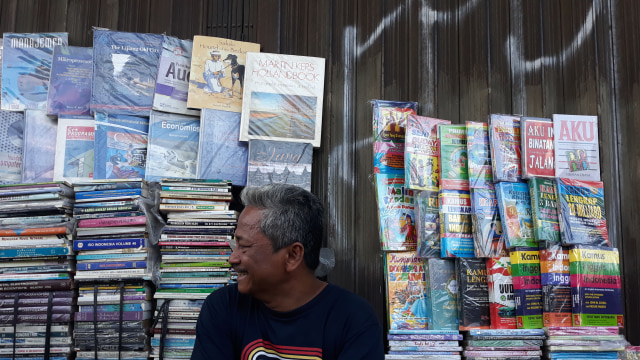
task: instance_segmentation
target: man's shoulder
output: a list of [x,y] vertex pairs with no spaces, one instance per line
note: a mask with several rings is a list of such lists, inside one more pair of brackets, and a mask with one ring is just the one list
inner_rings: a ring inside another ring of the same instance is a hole
[[374,313],[373,308],[368,301],[359,295],[351,291],[334,284],[328,284],[326,288],[327,295],[326,295],[329,302],[333,302],[336,307],[343,309],[348,312],[352,311],[355,309],[359,312],[365,312]]

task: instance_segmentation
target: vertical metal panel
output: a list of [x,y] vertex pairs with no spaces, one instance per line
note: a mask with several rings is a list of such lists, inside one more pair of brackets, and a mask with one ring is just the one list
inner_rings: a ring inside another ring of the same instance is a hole
[[1,11],[0,18],[0,29],[3,33],[6,32],[16,32],[15,28],[17,11],[16,12],[18,0],[2,0],[0,10]]
[[458,48],[459,34],[458,18],[460,6],[460,0],[454,0],[450,1],[440,1],[435,3],[434,9],[439,15],[439,21],[436,29],[437,35],[436,67],[438,76],[436,86],[437,95],[436,102],[436,116],[456,123],[460,123],[460,81]]
[[423,6],[419,10],[419,19],[421,26],[418,33],[420,47],[419,58],[418,83],[420,109],[422,115],[436,117],[436,101],[437,97],[436,86],[437,78],[436,55],[436,50],[437,37],[436,28],[438,21],[438,16],[435,11],[431,11],[436,0],[423,1]]
[[252,4],[255,5],[255,41],[261,44],[261,51],[275,53],[279,53],[280,47],[280,21],[279,8],[280,0],[253,0]]
[[69,3],[67,17],[67,28],[66,30],[69,34],[69,44],[76,46],[84,46],[88,47],[92,46],[93,37],[92,26],[98,24],[99,4],[98,2],[81,0],[70,0]]
[[[148,32],[153,33],[160,34],[173,35],[172,28],[175,19],[177,22],[189,24],[191,22],[185,22],[188,18],[180,18],[180,11],[176,12],[173,8],[174,0],[154,0],[152,5],[149,8],[148,16],[151,20],[149,24]],[[184,1],[179,8],[182,9],[193,3],[190,1]]]
[[541,61],[543,65],[543,110],[542,115],[548,117],[555,113],[566,113],[565,108],[563,74],[563,56],[564,46],[561,35],[561,25],[564,21],[560,10],[561,2],[557,1],[540,1],[541,12],[540,18],[542,37],[542,53]]
[[126,31],[126,28],[122,27],[119,27],[119,15],[120,1],[116,0],[100,0],[99,18],[97,26],[109,29],[118,30],[122,30]]
[[521,5],[522,16],[521,21],[523,44],[519,58],[514,61],[519,62],[520,66],[518,70],[523,72],[524,111],[523,113],[529,116],[535,116],[540,117],[544,116],[542,88],[543,69],[542,56],[542,33],[540,17],[540,2],[523,1]]
[[489,75],[489,113],[512,113],[512,97],[511,68],[509,55],[509,40],[510,30],[509,26],[510,16],[510,1],[489,1],[489,18],[488,22],[489,30],[487,41],[489,45]]

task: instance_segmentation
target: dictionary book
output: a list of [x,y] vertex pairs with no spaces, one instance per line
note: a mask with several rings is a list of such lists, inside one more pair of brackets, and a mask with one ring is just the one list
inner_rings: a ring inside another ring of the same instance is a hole
[[380,235],[381,247],[382,251],[404,251],[415,250],[417,246],[416,241],[416,230],[415,223],[414,202],[415,190],[409,189],[405,187],[405,181],[403,172],[398,174],[375,174]]
[[543,325],[543,308],[540,269],[540,257],[538,247],[517,247],[510,250],[510,257],[516,315],[516,324],[518,329],[540,329]]
[[68,115],[61,115],[58,119],[58,124],[56,142],[56,153],[54,165],[54,181],[67,181],[72,183],[89,181],[93,179],[94,163],[95,122],[93,117],[88,116]]
[[471,215],[471,201],[469,191],[459,190],[441,190],[439,194],[440,220],[441,257],[445,258],[456,257],[474,257],[474,245]]
[[466,128],[467,144],[468,166],[469,188],[493,188],[492,184],[493,180],[489,140],[488,133],[488,124],[481,122],[466,121]]
[[426,288],[425,277],[425,270],[424,261],[413,252],[390,252],[385,254],[385,269],[387,290],[388,320],[390,329],[427,329],[427,314],[425,292]]
[[507,249],[518,246],[524,246],[535,247],[537,244],[533,236],[533,228],[531,212],[531,200],[527,184],[519,182],[515,183],[507,182],[501,182],[496,184],[496,192],[499,210],[506,242]]
[[415,115],[409,115],[407,119],[405,138],[405,147],[404,160],[405,178],[409,188],[420,190],[439,191],[439,142],[437,134],[437,124],[450,124],[450,121],[437,119]]
[[456,261],[456,279],[458,287],[458,297],[457,302],[459,326],[459,330],[482,329],[490,329],[490,310],[487,277],[487,271],[485,259],[467,258],[459,258],[454,261]]
[[280,141],[260,140],[249,140],[248,151],[247,186],[261,186],[273,183],[282,183],[295,185],[310,191],[311,185],[312,148],[311,144]]
[[539,242],[545,241],[554,242],[561,242],[558,218],[557,195],[555,180],[535,177],[528,180],[531,199],[532,215],[535,240]]
[[452,190],[469,190],[469,183],[467,157],[466,125],[438,125],[438,137],[440,145],[440,181],[441,189]]
[[417,244],[417,251],[420,257],[425,258],[439,258],[441,251],[439,215],[438,195],[438,191],[428,191],[415,191],[414,196],[415,200],[414,209],[416,220]]
[[504,181],[511,182],[516,182],[521,180],[521,137],[520,116],[495,114],[491,114],[489,118],[489,136],[493,175],[493,180],[496,182]]
[[22,171],[22,183],[36,183],[53,181],[54,175],[54,167],[56,152],[56,143],[58,120],[55,116],[47,115],[45,111],[41,110],[26,110],[25,113],[23,162]]
[[164,35],[163,38],[162,51],[160,56],[153,101],[153,109],[165,112],[197,116],[200,111],[187,108],[187,102],[190,74],[191,60],[193,44],[191,40],[182,40],[175,37]]
[[502,237],[503,233],[503,229],[497,202],[496,194],[494,189],[472,188],[470,193],[471,199],[471,218],[473,226],[474,249],[475,257],[482,258],[507,256],[507,251],[505,242]]
[[534,177],[549,178],[555,178],[554,131],[551,119],[544,118],[522,117],[521,122],[521,143],[522,155],[521,159],[522,165],[522,178],[527,179]]
[[543,301],[543,325],[546,327],[558,326],[565,327],[572,326],[572,305],[570,275],[569,250],[556,242],[541,242],[539,245],[540,256],[541,282]]
[[602,181],[585,181],[563,178],[557,178],[558,208],[558,214],[562,243],[566,245],[579,244],[605,246],[609,246],[609,240],[605,210],[604,190]]
[[380,100],[372,100],[373,112],[374,163],[374,173],[404,173],[404,160],[406,127],[408,116],[416,114],[417,102],[407,102]]
[[21,183],[21,179],[23,152],[24,116],[22,112],[0,110],[0,184],[14,184]]
[[568,178],[582,180],[600,181],[599,139],[598,134],[598,121],[597,116],[553,114],[554,138],[555,164],[555,176],[559,178]]
[[48,92],[46,109],[48,114],[55,115],[61,114],[72,115],[89,115],[90,111],[91,88],[93,65],[93,49],[89,47],[64,46],[56,46],[53,51],[53,58],[50,81]]

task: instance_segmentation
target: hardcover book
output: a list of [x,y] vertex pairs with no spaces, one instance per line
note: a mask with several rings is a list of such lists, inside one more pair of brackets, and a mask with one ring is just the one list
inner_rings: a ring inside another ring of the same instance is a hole
[[145,173],[145,181],[160,181],[163,177],[196,178],[196,170],[198,159],[198,150],[200,134],[200,119],[196,117],[152,111],[150,116],[149,123],[148,148]]
[[404,173],[404,160],[406,125],[408,116],[416,114],[417,102],[404,102],[381,100],[372,100],[373,112],[374,152],[374,173],[395,173],[400,172]]
[[104,113],[95,113],[95,120],[94,179],[119,179],[144,178],[146,165],[149,123],[146,118],[124,115],[108,115]]
[[192,52],[193,46],[193,42],[189,40],[182,40],[175,37],[164,35],[163,38],[162,51],[160,56],[153,101],[153,109],[165,112],[198,116],[200,111],[194,110],[187,109],[187,101],[189,85]]
[[46,109],[48,114],[55,115],[61,114],[78,115],[89,115],[90,111],[91,92],[91,88],[93,65],[93,49],[89,47],[63,46],[56,46],[53,50],[53,57]]
[[53,181],[53,177],[56,148],[57,127],[58,122],[55,116],[48,116],[45,111],[39,110],[26,110],[25,113],[23,143],[22,183],[33,183]]
[[456,277],[458,288],[458,299],[457,297],[459,330],[482,329],[490,329],[490,312],[487,277],[487,269],[484,259],[466,258],[459,258],[455,260],[456,262]]
[[425,294],[426,287],[424,261],[412,252],[391,252],[386,254],[385,260],[385,269],[387,290],[388,320],[390,329],[427,329],[427,310]]
[[543,302],[543,327],[550,327],[557,326],[566,327],[572,326],[572,304],[571,293],[570,272],[569,253],[568,249],[555,242],[542,242],[539,244],[540,254],[541,282]]
[[414,202],[415,191],[404,186],[405,181],[403,172],[398,174],[375,174],[379,223],[381,247],[382,251],[402,251],[415,250],[417,246],[416,237]]
[[90,108],[92,113],[98,112],[128,115],[147,116],[152,107],[155,85],[163,39],[162,35],[114,31],[94,28],[93,39],[93,69],[92,90]]
[[440,184],[442,189],[451,190],[469,190],[469,183],[467,157],[466,125],[438,125],[438,135],[440,146],[440,158],[441,162],[440,167]]
[[457,288],[455,270],[455,261],[451,259],[443,259],[432,258],[424,260],[426,277],[426,296],[428,329],[433,330],[458,330],[457,305]]
[[531,200],[527,183],[520,183],[502,182],[496,184],[496,192],[500,216],[506,241],[507,248],[521,246],[536,247],[537,245],[533,236],[533,226],[531,212]]
[[521,136],[520,117],[511,115],[491,114],[489,120],[489,134],[493,175],[493,180],[496,182],[504,181],[511,182],[516,182],[521,180]]
[[499,212],[495,190],[494,189],[472,188],[470,193],[471,197],[471,218],[473,226],[474,249],[475,257],[481,258],[494,257],[502,257],[507,256],[506,244],[502,237],[503,235],[503,230]]
[[311,144],[280,141],[260,140],[254,139],[249,141],[248,151],[247,186],[260,186],[273,183],[283,183],[295,185],[310,191],[311,183],[312,148]]
[[201,121],[198,162],[197,167],[197,177],[201,179],[222,179],[231,181],[233,185],[246,186],[247,182],[248,143],[239,141],[240,123],[240,113],[209,109],[203,109],[201,115]]
[[487,123],[467,121],[466,126],[468,165],[469,188],[493,188],[493,180],[491,160],[491,156]]
[[491,325],[491,329],[516,329],[516,318],[513,283],[511,272],[511,264],[509,255],[501,257],[494,257],[487,259],[487,278],[490,309]]
[[516,323],[518,329],[540,329],[543,325],[543,305],[541,284],[539,251],[537,247],[517,247],[510,250],[510,255],[516,314]]
[[529,179],[533,177],[550,178],[555,178],[555,166],[554,161],[555,157],[554,150],[554,125],[551,120],[546,118],[522,117],[521,122],[521,142],[522,156],[521,160],[522,164],[522,178]]
[[423,258],[439,258],[441,251],[439,215],[438,191],[416,191],[414,194],[415,200],[414,209],[416,220],[417,244],[417,251],[419,256]]
[[599,141],[598,132],[598,123],[597,116],[568,115],[554,114],[553,117],[554,135],[555,167],[555,176],[558,177],[582,180],[600,181]]
[[20,33],[5,33],[3,39],[2,79],[1,106],[2,110],[22,111],[27,109],[46,110],[49,81],[53,56],[53,50],[55,46],[68,46],[68,33],[36,33],[32,34]]
[[609,245],[609,239],[605,211],[605,207],[603,183],[599,181],[585,181],[562,178],[557,178],[558,205],[558,215],[560,227],[560,232],[563,244],[568,245],[577,244],[607,246]]
[[407,116],[405,140],[404,164],[406,184],[409,188],[420,190],[439,191],[439,142],[437,134],[437,124],[450,124],[450,121],[431,118],[414,115]]
[[23,139],[25,122],[24,121],[24,113],[18,112],[0,110],[0,184],[14,184],[21,183],[22,176],[23,146]]
[[539,178],[531,178],[528,183],[530,192],[531,200],[534,235],[535,240],[539,242],[543,241],[556,242],[561,241],[558,217],[557,194],[555,181],[549,179]]
[[[208,108],[238,113],[242,111],[244,88],[252,70],[248,69],[247,52],[256,53],[260,51],[260,44],[244,42],[222,38],[195,35],[193,41],[193,51],[191,61],[191,75],[189,81],[187,107],[201,109]],[[287,78],[283,71],[260,77],[266,79],[282,77]],[[280,91],[269,91],[275,93]]]
[[246,59],[245,85],[246,89],[242,103],[242,112],[240,134],[240,140],[245,141],[252,139],[269,140],[310,143],[315,147],[320,147],[324,86],[325,59],[314,57],[248,52]]
[[445,258],[454,257],[474,257],[474,245],[471,215],[471,201],[469,191],[459,190],[441,190],[439,194],[440,220],[441,257]]

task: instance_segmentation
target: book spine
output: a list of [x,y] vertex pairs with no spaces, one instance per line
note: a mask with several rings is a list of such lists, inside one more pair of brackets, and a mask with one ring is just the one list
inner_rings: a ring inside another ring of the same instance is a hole
[[125,261],[121,262],[112,262],[90,263],[77,263],[76,268],[78,270],[102,270],[121,269],[142,268],[146,268],[147,262],[145,261]]
[[105,198],[114,197],[131,196],[142,195],[142,189],[138,188],[136,189],[118,189],[112,190],[96,191],[76,192],[75,195],[76,200],[95,199],[100,200],[98,199]]
[[98,250],[111,249],[136,248],[145,246],[145,238],[134,238],[132,239],[116,239],[94,240],[75,240],[73,246],[76,251]]
[[159,204],[159,210],[164,211],[198,211],[219,210],[228,210],[229,205],[208,205],[186,204],[165,204]]
[[[20,323],[27,323],[31,322],[36,323],[44,323],[48,321],[48,314],[29,314],[17,315],[17,320]],[[51,322],[67,322],[71,321],[71,313],[60,314],[62,313],[55,313],[51,315]],[[14,315],[0,315],[0,324],[13,324],[16,320],[14,320]]]
[[172,226],[234,226],[238,223],[235,221],[181,221],[171,220],[167,223]]
[[121,217],[101,219],[94,219],[80,220],[78,223],[78,227],[82,228],[99,227],[117,226],[136,225],[141,225],[146,224],[146,216],[142,215],[143,216],[125,217]]
[[122,212],[126,211],[130,212],[139,211],[141,210],[140,205],[123,205],[121,206],[114,206],[92,207],[74,207],[73,211],[74,215],[77,214],[99,213],[110,212]]
[[20,236],[41,235],[45,235],[66,234],[68,230],[66,226],[59,226],[57,227],[38,228],[18,229],[0,229],[0,236]]
[[173,245],[174,246],[185,246],[189,247],[193,246],[212,247],[223,247],[221,246],[227,247],[229,246],[229,242],[218,242],[220,241],[212,242],[190,242],[182,241],[184,242],[174,241],[160,241],[159,244],[161,246],[165,245],[169,246]]
[[68,255],[72,251],[67,247],[47,247],[37,248],[33,247],[34,248],[6,249],[0,250],[0,258],[21,258],[30,257],[47,256]]

